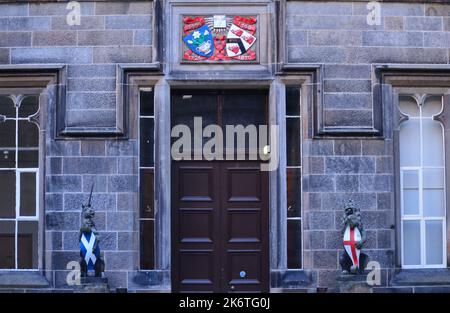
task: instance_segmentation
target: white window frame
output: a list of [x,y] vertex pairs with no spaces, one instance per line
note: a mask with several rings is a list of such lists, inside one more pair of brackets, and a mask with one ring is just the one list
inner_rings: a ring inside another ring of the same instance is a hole
[[[18,242],[19,222],[26,221],[34,221],[38,223],[38,233],[40,226],[39,222],[40,210],[40,206],[39,163],[40,160],[38,159],[38,168],[18,168],[18,162],[19,140],[18,127],[19,121],[25,121],[32,122],[27,118],[20,118],[18,112],[19,112],[19,108],[18,104],[25,98],[31,95],[23,95],[23,97],[17,97],[4,94],[0,94],[1,96],[5,96],[11,99],[15,106],[15,118],[7,117],[4,121],[15,121],[15,166],[8,168],[0,168],[0,171],[15,171],[16,184],[15,205],[15,218],[0,218],[0,221],[13,222],[15,223],[15,231],[14,235],[15,245],[15,264],[14,268],[0,268],[0,271],[39,271],[40,250],[39,249],[39,234],[36,234],[38,237],[38,245],[37,249],[38,253],[38,267],[35,269],[18,269]],[[36,187],[35,216],[20,216],[20,196],[21,194],[20,181],[22,173],[35,173]],[[40,134],[40,127],[36,122],[35,124],[38,128],[38,134]],[[40,104],[37,112],[41,111]],[[38,146],[38,151],[41,149]]]
[[[402,268],[407,269],[434,268],[447,268],[447,244],[446,235],[447,231],[446,226],[446,191],[446,184],[445,173],[446,169],[445,158],[445,132],[443,124],[432,117],[422,117],[422,107],[420,104],[419,109],[420,115],[416,117],[408,116],[408,121],[419,120],[420,129],[419,131],[421,140],[420,141],[420,166],[400,166],[400,195],[401,217],[401,258]],[[427,169],[440,169],[444,170],[444,195],[443,199],[444,203],[444,213],[442,217],[424,217],[423,200],[423,171]],[[440,124],[442,131],[442,141],[444,166],[423,166],[423,139],[423,120],[430,120]],[[442,221],[442,254],[443,264],[426,264],[426,235],[425,230],[426,221]],[[416,265],[405,265],[404,254],[404,221],[419,221],[420,225],[420,264]],[[404,215],[404,190],[403,175],[405,171],[418,171],[419,183],[418,189],[419,193],[419,212],[415,215]],[[443,100],[443,95],[439,94],[438,96],[442,96],[442,109],[444,105]],[[442,110],[434,116],[441,114]],[[411,96],[408,94],[400,94],[402,95]]]

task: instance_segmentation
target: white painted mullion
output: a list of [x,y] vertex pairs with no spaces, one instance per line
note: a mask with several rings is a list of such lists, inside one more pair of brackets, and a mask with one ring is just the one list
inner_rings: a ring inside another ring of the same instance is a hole
[[16,201],[15,202],[15,211],[16,215],[15,222],[15,232],[14,236],[15,242],[15,269],[18,269],[18,218],[20,215],[20,175],[18,171],[18,105],[17,107],[15,103],[16,118],[15,119],[15,176],[16,180],[15,197]]

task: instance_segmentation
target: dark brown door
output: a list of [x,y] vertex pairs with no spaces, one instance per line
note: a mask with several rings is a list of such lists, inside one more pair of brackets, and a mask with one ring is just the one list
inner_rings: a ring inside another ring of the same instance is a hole
[[199,161],[185,162],[173,162],[172,170],[172,289],[177,292],[269,292],[268,227],[268,173],[260,171],[260,161],[217,161],[211,162]]

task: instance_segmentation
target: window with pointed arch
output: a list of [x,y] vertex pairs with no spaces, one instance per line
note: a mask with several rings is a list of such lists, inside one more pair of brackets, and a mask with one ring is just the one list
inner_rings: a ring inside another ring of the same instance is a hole
[[442,124],[436,117],[443,111],[444,95],[422,94],[400,94],[399,99],[399,108],[404,120],[400,125],[399,134],[399,151],[401,219],[401,260],[403,268],[437,268],[446,267],[446,229],[445,156],[444,128]]
[[39,95],[18,95],[4,94],[0,93],[0,248],[0,270],[7,269],[11,270],[38,269],[39,187],[39,102]]

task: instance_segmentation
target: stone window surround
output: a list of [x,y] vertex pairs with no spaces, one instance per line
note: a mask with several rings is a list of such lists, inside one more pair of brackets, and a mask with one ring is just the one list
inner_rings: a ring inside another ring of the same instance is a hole
[[38,242],[38,270],[1,270],[0,288],[4,286],[19,288],[37,288],[48,287],[48,282],[43,275],[46,268],[45,255],[45,231],[44,227],[45,215],[44,193],[45,179],[44,167],[45,161],[45,151],[47,132],[53,132],[48,126],[47,119],[50,113],[49,109],[57,100],[60,95],[60,90],[59,86],[65,66],[52,65],[48,66],[0,66],[0,82],[1,90],[13,93],[34,93],[40,95],[40,106],[39,121],[40,125],[39,140],[39,173],[39,205]]
[[[444,107],[442,113],[434,118],[442,123],[444,127],[445,157],[445,163],[447,167],[445,175],[446,182],[450,181],[450,171],[448,167],[450,163],[450,121],[449,117],[450,103],[450,66],[432,65],[374,65],[374,71],[380,83],[381,96],[380,103],[382,105],[384,113],[384,137],[387,139],[393,139],[394,149],[395,205],[394,216],[392,216],[392,225],[395,229],[395,263],[397,275],[393,278],[394,284],[398,279],[398,275],[402,275],[402,279],[414,284],[423,283],[428,275],[416,275],[415,272],[424,272],[428,273],[434,269],[415,269],[401,270],[401,228],[397,226],[400,221],[400,181],[398,173],[400,168],[399,155],[399,130],[401,122],[408,118],[399,111],[397,104],[398,100],[398,94],[416,88],[420,89],[425,94],[427,90],[440,91],[444,96]],[[446,224],[447,252],[446,256],[447,260],[447,269],[450,263],[450,250],[448,246],[450,239],[450,187],[447,182],[446,186]],[[441,275],[450,276],[450,272],[445,271],[440,271]],[[405,280],[404,277],[410,277]]]

